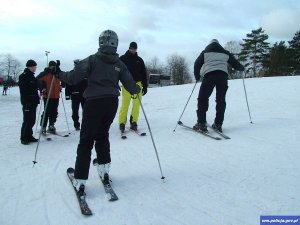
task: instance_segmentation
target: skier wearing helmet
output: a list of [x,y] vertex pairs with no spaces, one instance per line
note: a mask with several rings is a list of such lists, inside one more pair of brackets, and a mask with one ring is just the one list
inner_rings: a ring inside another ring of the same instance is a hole
[[62,72],[59,67],[59,62],[56,68],[55,75],[68,84],[73,85],[87,78],[88,85],[84,92],[83,96],[86,100],[83,110],[82,122],[80,134],[80,140],[77,149],[77,154],[75,166],[73,185],[82,196],[85,195],[84,189],[87,178],[88,179],[91,156],[91,151],[95,145],[97,156],[97,164],[99,174],[103,180],[109,182],[109,176],[108,176],[111,160],[110,153],[109,130],[117,111],[118,105],[119,87],[118,82],[120,81],[132,95],[139,93],[140,87],[136,84],[124,63],[119,58],[117,53],[118,41],[118,35],[112,30],[104,30],[99,37],[99,48],[97,52],[78,62],[72,71],[66,72]]

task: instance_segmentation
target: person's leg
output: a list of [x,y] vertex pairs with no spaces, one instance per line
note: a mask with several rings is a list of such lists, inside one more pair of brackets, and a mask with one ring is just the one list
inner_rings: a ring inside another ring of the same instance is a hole
[[74,177],[77,179],[86,180],[88,179],[91,157],[91,150],[93,149],[95,137],[101,122],[101,116],[99,116],[99,108],[101,108],[97,99],[94,100],[86,101],[83,112],[82,124],[80,134],[80,140],[77,149],[77,155],[75,165],[75,172]]
[[50,106],[49,109],[49,125],[55,126],[54,125],[57,119],[58,113],[59,98],[56,99],[49,99],[49,104],[50,102],[52,103],[48,105]]
[[139,116],[140,108],[140,101],[142,101],[142,84],[141,82],[137,82],[137,86],[138,84],[141,88],[140,93],[139,91],[138,98],[135,94],[135,98],[133,100],[133,104],[131,113],[132,121],[130,122],[135,123],[137,124]]
[[206,113],[208,109],[209,105],[209,98],[212,93],[215,86],[213,75],[206,75],[203,80],[199,91],[198,100],[198,104],[197,115],[198,123],[202,124],[206,123]]
[[102,104],[100,105],[106,110],[102,110],[101,117],[102,115],[101,122],[101,123],[98,129],[96,137],[95,149],[97,154],[98,168],[98,169],[100,176],[103,176],[106,172],[108,175],[111,161],[110,151],[109,132],[110,127],[115,117],[117,111],[118,105],[118,98],[106,98],[104,99],[100,99],[102,100]]
[[72,99],[72,118],[74,123],[74,127],[76,128],[80,126],[79,119],[79,111],[80,99],[74,98],[76,99]]
[[22,143],[25,144],[27,143],[25,142],[29,142],[29,137],[31,136],[28,136],[28,130],[30,118],[30,112],[29,108],[23,106],[23,110],[22,108],[23,114],[23,121],[21,129],[21,136],[20,138]]
[[228,87],[228,76],[224,74],[219,74],[218,77],[216,84],[216,115],[214,123],[217,125],[222,125],[224,120],[224,116],[226,108],[226,94]]
[[126,124],[127,118],[128,109],[130,104],[131,99],[131,95],[123,86],[122,88],[122,101],[120,110],[119,115],[119,124]]

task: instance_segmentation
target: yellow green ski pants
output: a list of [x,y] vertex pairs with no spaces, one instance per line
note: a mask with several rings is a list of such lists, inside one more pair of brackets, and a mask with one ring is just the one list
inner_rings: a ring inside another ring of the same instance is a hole
[[140,102],[139,100],[142,100],[142,84],[139,80],[139,82],[135,83],[141,87],[141,90],[138,95],[139,96],[139,99],[137,97],[136,95],[132,96],[135,98],[131,99],[132,95],[123,87],[122,88],[122,102],[119,114],[119,124],[124,123],[122,124],[126,124],[128,111],[131,101],[132,99],[132,109],[131,114],[132,118],[132,122],[136,122],[137,123],[139,116],[140,106]]

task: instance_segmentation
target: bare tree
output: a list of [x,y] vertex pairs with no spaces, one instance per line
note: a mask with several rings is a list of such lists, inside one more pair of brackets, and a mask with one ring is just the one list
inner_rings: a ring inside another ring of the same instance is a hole
[[146,62],[147,74],[153,73],[156,74],[162,74],[164,71],[164,65],[161,63],[160,63],[158,58],[157,57],[153,57],[155,58],[152,58],[150,62]]
[[[242,42],[234,41],[230,41],[225,44],[224,48],[234,55],[237,59],[239,54],[240,53],[242,48],[241,46]],[[240,78],[240,73],[239,73],[236,71],[229,65],[228,70],[229,78],[232,79]]]
[[192,80],[189,73],[188,66],[188,65],[184,57],[180,56],[176,54],[172,54],[174,55],[169,56],[167,60],[167,70],[171,76],[172,82],[173,84],[177,85],[184,84],[192,82]]
[[12,79],[16,81],[17,79],[18,74],[21,72],[21,65],[20,61],[15,58],[10,54],[5,54],[0,56],[0,70],[3,76],[7,77],[7,78],[11,77]]

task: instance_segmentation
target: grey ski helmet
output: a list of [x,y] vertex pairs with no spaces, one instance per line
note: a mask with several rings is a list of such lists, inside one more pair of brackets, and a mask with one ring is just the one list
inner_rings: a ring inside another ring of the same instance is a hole
[[99,45],[100,49],[104,47],[112,47],[116,49],[117,49],[118,45],[118,37],[116,33],[114,31],[110,30],[106,30],[102,32],[99,37]]

